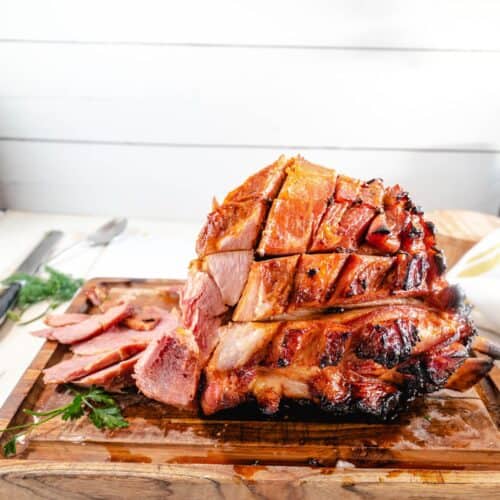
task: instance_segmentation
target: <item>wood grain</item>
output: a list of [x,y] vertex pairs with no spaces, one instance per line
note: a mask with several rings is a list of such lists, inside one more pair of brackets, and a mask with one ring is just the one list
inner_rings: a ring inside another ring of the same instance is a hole
[[[420,400],[394,423],[384,424],[350,421],[329,421],[316,415],[297,415],[291,412],[288,419],[264,420],[249,408],[213,418],[203,418],[196,412],[181,412],[133,394],[120,397],[120,403],[131,426],[125,430],[100,432],[84,421],[66,422],[53,421],[35,431],[16,459],[0,459],[0,493],[7,498],[131,498],[148,492],[148,499],[169,496],[184,498],[330,498],[336,495],[343,498],[401,498],[415,496],[446,498],[495,498],[500,488],[500,435],[493,419],[497,418],[498,392],[491,383],[462,394],[442,391]],[[60,404],[69,396],[41,383],[40,370],[65,355],[65,349],[47,343],[42,350],[0,412],[0,425],[23,421],[22,407],[46,409]],[[109,280],[108,286],[117,293],[125,287],[140,289],[165,287],[169,282]],[[80,293],[69,309],[78,312],[86,307],[85,298]],[[471,241],[464,237],[460,245]]]
[[167,497],[188,499],[291,499],[309,498],[319,500],[335,498],[350,499],[368,499],[437,498],[444,499],[467,498],[480,500],[497,498],[500,485],[500,475],[487,472],[420,470],[369,470],[295,467],[162,465],[91,463],[79,464],[67,463],[38,463],[15,460],[9,462],[0,469],[0,489],[6,497],[27,500],[35,498],[62,498],[67,499],[98,498],[115,499],[144,497],[158,499]]

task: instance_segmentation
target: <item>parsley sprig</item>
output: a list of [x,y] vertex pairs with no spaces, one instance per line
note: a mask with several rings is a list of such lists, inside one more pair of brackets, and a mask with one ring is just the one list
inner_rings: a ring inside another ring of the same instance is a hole
[[30,431],[34,428],[43,424],[59,416],[64,420],[76,420],[86,415],[94,426],[100,429],[115,429],[127,427],[129,424],[124,418],[118,405],[114,399],[101,388],[92,387],[87,390],[82,392],[73,388],[69,388],[75,396],[71,402],[66,405],[47,411],[37,412],[26,409],[23,410],[24,413],[33,417],[33,421],[28,423],[10,427],[5,429],[0,429],[0,433],[16,431],[21,431],[10,438],[3,447],[3,452],[6,457],[16,454],[16,444],[21,439]]
[[77,290],[81,287],[83,280],[73,278],[50,267],[45,266],[46,277],[34,276],[23,273],[15,273],[2,283],[9,284],[17,282],[22,284],[22,288],[19,292],[15,308],[8,312],[9,319],[20,322],[24,313],[31,305],[44,301],[50,301],[44,312],[37,316],[19,324],[25,325],[42,317],[50,310],[71,299]]

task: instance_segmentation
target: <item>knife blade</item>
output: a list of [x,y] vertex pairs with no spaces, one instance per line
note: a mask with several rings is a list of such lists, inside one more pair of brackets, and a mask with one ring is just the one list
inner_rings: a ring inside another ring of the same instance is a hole
[[[44,237],[18,267],[15,272],[17,273],[34,274],[37,270],[45,261],[49,256],[55,246],[64,234],[60,231],[49,231]],[[18,294],[22,286],[20,283],[13,283],[0,292],[0,326],[5,320],[8,310],[14,306]]]

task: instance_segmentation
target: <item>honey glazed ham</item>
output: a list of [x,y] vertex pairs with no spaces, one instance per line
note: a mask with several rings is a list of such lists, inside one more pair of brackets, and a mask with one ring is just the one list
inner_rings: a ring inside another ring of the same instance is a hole
[[300,158],[282,158],[255,174],[213,206],[196,242],[197,259],[191,262],[188,279],[180,294],[181,316],[126,303],[134,297],[106,305],[98,289],[88,297],[102,312],[99,316],[69,315],[48,318],[48,328],[34,334],[70,344],[74,357],[45,370],[46,382],[71,382],[85,386],[95,384],[114,389],[133,384],[148,397],[183,409],[199,406],[206,416],[254,401],[266,415],[276,414],[287,399],[314,406],[335,416],[365,415],[383,419],[393,418],[415,398],[442,388],[462,391],[471,387],[493,367],[491,358],[472,358],[471,347],[475,331],[461,292],[445,280],[446,263],[443,253],[436,245],[434,226],[400,186],[385,187],[380,178],[362,182]]
[[221,204],[215,203],[196,242],[197,259],[192,262],[182,304],[183,321],[200,347],[200,400],[203,413],[211,414],[255,400],[265,414],[278,413],[282,399],[291,399],[317,406],[335,415],[365,414],[390,419],[416,397],[445,387],[462,390],[471,386],[491,368],[491,362],[479,362],[470,356],[470,344],[475,331],[459,289],[449,286],[444,277],[446,262],[442,251],[436,247],[434,224],[424,219],[423,212],[400,186],[385,187],[380,178],[362,182],[300,158],[287,159],[283,156],[229,193]]

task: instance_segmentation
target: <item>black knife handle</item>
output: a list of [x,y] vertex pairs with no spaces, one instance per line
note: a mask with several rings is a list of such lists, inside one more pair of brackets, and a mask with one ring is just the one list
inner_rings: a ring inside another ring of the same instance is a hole
[[0,293],[0,325],[4,322],[6,314],[10,308],[14,306],[19,292],[21,288],[21,284],[16,282],[11,284],[5,289]]

